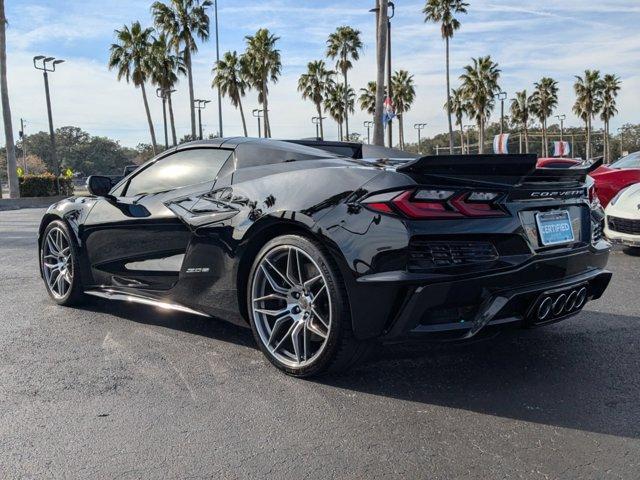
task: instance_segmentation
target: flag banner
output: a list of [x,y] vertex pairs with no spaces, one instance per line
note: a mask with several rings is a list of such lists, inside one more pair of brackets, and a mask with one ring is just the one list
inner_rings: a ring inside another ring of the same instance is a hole
[[493,148],[495,154],[508,154],[508,142],[510,134],[499,134],[494,137]]
[[386,123],[391,122],[394,117],[396,116],[395,111],[395,109],[392,101],[390,97],[386,97],[384,102],[383,115],[383,122]]
[[570,143],[567,141],[554,141],[554,152],[553,156],[556,157],[561,157],[570,155],[571,151]]

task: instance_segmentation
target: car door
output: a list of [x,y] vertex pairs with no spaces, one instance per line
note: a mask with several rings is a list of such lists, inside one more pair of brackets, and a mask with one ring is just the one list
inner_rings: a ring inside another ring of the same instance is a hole
[[210,191],[213,187],[219,171],[232,154],[232,150],[198,147],[174,151],[151,162],[115,188],[110,198],[100,198],[88,215],[81,234],[94,281],[97,285],[133,289],[165,290],[171,288],[177,281],[184,256],[192,236],[192,230],[165,205],[175,199]]

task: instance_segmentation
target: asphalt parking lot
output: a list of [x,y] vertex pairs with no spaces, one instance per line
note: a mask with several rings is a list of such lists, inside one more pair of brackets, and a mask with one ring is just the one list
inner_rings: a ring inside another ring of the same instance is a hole
[[249,331],[219,321],[100,300],[91,301],[82,310],[59,307],[49,300],[37,272],[36,228],[43,209],[0,212],[0,478],[414,478],[418,479],[487,478],[640,478],[640,258],[615,250],[609,263],[615,279],[603,299],[589,304],[579,317],[545,328],[505,334],[486,341],[463,345],[421,345],[385,346],[370,362],[344,375],[315,381],[294,380],[274,370],[255,347]]

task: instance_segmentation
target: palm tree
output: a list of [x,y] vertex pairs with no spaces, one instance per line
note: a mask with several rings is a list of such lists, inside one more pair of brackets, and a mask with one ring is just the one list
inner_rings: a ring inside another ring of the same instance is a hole
[[343,123],[345,119],[345,97],[347,101],[346,105],[349,112],[353,113],[354,111],[355,91],[350,87],[345,91],[344,84],[338,83],[336,84],[332,84],[328,89],[324,101],[324,108],[329,114],[338,124],[339,139],[342,140],[345,138],[343,128]]
[[214,75],[212,83],[212,88],[218,88],[222,96],[228,96],[233,106],[239,109],[242,121],[244,136],[248,136],[246,121],[241,100],[249,86],[245,78],[246,72],[246,61],[243,55],[239,56],[236,51],[229,51],[224,54],[222,59],[215,65],[212,71]]
[[525,142],[525,153],[529,153],[528,138],[528,127],[530,119],[533,113],[532,97],[527,96],[527,90],[516,92],[515,98],[512,99],[510,108],[512,120],[517,124],[521,125],[524,132]]
[[591,142],[592,120],[602,107],[602,82],[599,70],[585,70],[584,77],[576,76],[576,81],[574,85],[574,90],[576,94],[576,101],[572,110],[585,122],[586,138],[586,155],[587,159],[591,158]]
[[400,70],[395,72],[391,80],[393,101],[399,121],[399,136],[400,148],[404,150],[404,134],[403,121],[404,113],[410,110],[411,106],[415,99],[415,89],[413,77],[407,70]]
[[468,65],[464,67],[465,73],[460,76],[462,93],[467,100],[467,107],[469,117],[475,120],[477,124],[479,132],[479,154],[484,153],[484,136],[486,123],[495,105],[495,96],[500,90],[498,83],[500,72],[497,63],[494,62],[489,55],[484,57],[472,58],[472,65]]
[[[467,101],[461,88],[459,89],[451,89],[451,102],[450,104],[451,112],[455,119],[455,124],[459,127],[461,151],[461,154],[464,154],[464,139],[463,120],[464,116],[467,112]],[[444,106],[445,111],[447,111],[449,104],[445,101]]]
[[274,47],[279,38],[271,34],[268,29],[262,28],[257,31],[253,36],[246,36],[247,48],[245,55],[247,65],[246,78],[250,85],[258,90],[258,101],[263,105],[264,113],[264,121],[265,137],[271,137],[271,128],[269,116],[268,99],[268,81],[277,82],[281,71],[281,58],[280,51]]
[[151,8],[157,27],[167,34],[173,47],[177,53],[182,52],[188,76],[191,122],[191,135],[196,138],[196,123],[194,99],[192,64],[192,55],[197,52],[196,36],[203,41],[207,41],[209,34],[209,18],[205,9],[213,4],[210,0],[170,0],[167,4],[157,1],[153,3]]
[[[385,86],[385,70],[387,51],[388,27],[388,0],[376,0],[376,84],[380,86]],[[384,136],[383,113],[385,88],[376,89],[375,100],[375,110],[373,115],[374,126],[373,145],[384,146]]]
[[[353,67],[352,61],[359,61],[359,55],[363,48],[362,42],[360,38],[360,31],[356,30],[349,26],[342,26],[337,28],[335,32],[330,35],[327,41],[327,47],[326,56],[332,59],[337,59],[336,64],[336,68],[342,73],[344,80],[344,85],[348,86],[347,72]],[[345,125],[346,137],[349,138],[348,112],[345,112]],[[344,102],[347,104],[348,100],[345,96]],[[348,88],[343,90],[346,95]]]
[[335,72],[327,70],[323,60],[309,62],[307,68],[307,72],[301,75],[298,82],[298,89],[302,94],[303,99],[309,99],[315,104],[319,119],[320,137],[322,140],[324,138],[322,108],[323,101],[328,91],[334,84],[332,76]]
[[172,92],[173,88],[178,81],[178,74],[186,74],[186,67],[183,57],[174,53],[167,40],[166,34],[162,33],[155,40],[152,47],[152,54],[149,60],[150,77],[152,82],[157,85],[163,92],[163,104],[166,100],[169,111],[173,147],[177,145],[177,138],[175,126],[174,112],[172,105]]
[[[0,0],[0,93],[2,105],[6,144],[7,164],[7,172],[9,187],[9,194],[10,198],[19,198],[19,185],[17,175],[17,168],[11,114],[8,91],[6,53],[6,26],[7,22],[5,14],[4,0]],[[0,189],[0,198],[2,197],[1,188]]]
[[605,159],[607,163],[611,161],[610,142],[610,121],[618,112],[616,104],[616,98],[621,87],[621,81],[618,76],[611,74],[607,74],[603,77],[602,84],[602,105],[600,118],[603,120],[605,129]]
[[362,110],[373,116],[375,114],[376,102],[376,81],[369,81],[366,88],[360,88],[360,95],[358,100],[360,105],[361,110]]
[[142,28],[140,22],[136,21],[129,27],[125,25],[121,30],[115,30],[117,42],[111,45],[110,50],[109,69],[117,68],[117,77],[120,81],[123,77],[128,82],[133,81],[134,86],[141,88],[154,154],[156,153],[157,147],[156,138],[146,93],[145,84],[148,78],[149,59],[152,55],[152,28]]
[[531,112],[540,120],[542,131],[542,156],[547,157],[549,153],[547,137],[547,120],[552,114],[558,103],[558,86],[557,81],[549,77],[544,77],[534,84],[535,89],[530,98],[530,104]]
[[460,22],[454,16],[454,14],[466,14],[467,10],[468,4],[460,0],[427,0],[423,12],[425,15],[425,22],[439,23],[441,27],[441,33],[442,37],[445,41],[446,51],[446,73],[447,95],[447,110],[449,133],[450,152],[452,155],[454,142],[453,137],[453,131],[451,115],[450,68],[450,59],[449,44],[454,32],[460,28]]

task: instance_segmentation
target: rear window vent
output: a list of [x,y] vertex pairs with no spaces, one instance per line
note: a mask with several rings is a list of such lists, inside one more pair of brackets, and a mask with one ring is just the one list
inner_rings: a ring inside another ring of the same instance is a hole
[[498,253],[492,243],[480,241],[439,241],[416,239],[412,239],[410,246],[410,260],[409,269],[414,270],[452,266],[458,266],[468,264],[476,264],[496,261],[499,257]]

